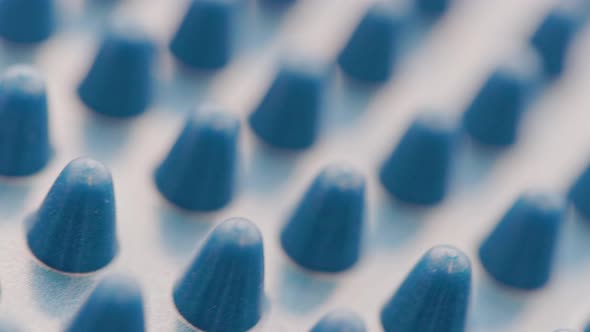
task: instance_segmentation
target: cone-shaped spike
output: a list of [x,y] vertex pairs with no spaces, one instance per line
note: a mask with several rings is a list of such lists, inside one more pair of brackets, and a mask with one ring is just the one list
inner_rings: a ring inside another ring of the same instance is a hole
[[174,301],[179,312],[189,323],[202,330],[220,332],[245,331],[256,325],[261,316],[263,302],[264,272],[263,244],[261,235],[257,227],[247,219],[233,218],[222,223],[214,229],[196,258],[189,267],[185,274],[176,285],[173,293]]
[[183,63],[189,66],[202,69],[216,69],[222,67],[228,63],[231,57],[234,40],[234,3],[230,0],[191,0],[190,6],[181,24],[171,42],[170,47],[171,51],[176,58]]
[[234,193],[239,125],[238,120],[230,114],[218,111],[202,110],[190,116],[183,130],[166,158],[155,172],[155,182],[162,195],[173,204],[185,209],[195,211],[209,211],[222,208],[231,201]]
[[304,149],[310,147],[315,141],[318,134],[319,121],[325,82],[324,74],[320,67],[297,64],[288,64],[281,68],[263,99],[250,117],[250,124],[255,133],[268,144],[279,148],[290,149]]
[[35,43],[40,42],[48,38],[54,30],[56,17],[54,0],[4,0],[0,2],[0,35],[7,40],[18,43]]
[[154,71],[153,66],[155,54],[155,46],[152,40],[139,27],[124,25],[114,25],[107,33],[88,73],[79,85],[78,94],[87,107],[98,113],[115,117],[127,117],[136,115],[144,112],[151,102],[154,82]]
[[23,176],[32,174],[43,168],[51,158],[52,152],[49,139],[47,103],[45,83],[42,77],[32,68],[25,66],[15,66],[8,69],[0,79],[0,174],[7,176]]
[[452,0],[415,0],[415,5],[419,13],[426,17],[431,19],[435,19],[441,16],[448,11],[452,3]]
[[537,289],[546,284],[550,277],[557,237],[564,212],[565,202],[560,196],[543,193],[528,193],[521,196],[507,212],[481,246],[479,252],[480,259],[483,266],[490,275],[499,282],[509,286],[521,289]]
[[336,310],[325,315],[309,332],[365,332],[366,330],[365,325],[362,319],[356,313],[346,310]]
[[99,332],[110,331],[145,332],[143,301],[140,287],[135,280],[129,277],[117,275],[113,275],[105,278],[100,282],[83,305],[65,332]]
[[327,272],[338,272],[349,268],[358,260],[360,252],[363,225],[365,181],[362,175],[347,167],[331,166],[323,170],[310,187],[292,216],[285,226],[281,234],[281,243],[286,253],[298,264],[311,270]]
[[441,245],[431,248],[421,259],[406,278],[394,295],[384,307],[381,313],[381,321],[385,332],[464,332],[471,285],[471,268],[469,259],[464,253],[454,247]]
[[586,219],[590,219],[590,164],[576,180],[572,186],[569,192],[568,199],[576,209],[577,212]]
[[111,174],[105,166],[94,160],[87,158],[78,158],[69,163],[60,174],[50,190],[38,211],[32,216],[31,225],[27,235],[28,244],[33,254],[42,262],[48,266],[60,271],[74,273],[85,273],[97,270],[108,264],[116,254],[117,250],[114,195]]
[[341,51],[338,58],[338,62],[343,71],[352,78],[363,81],[376,82],[381,82],[386,81],[390,77],[397,52],[400,26],[400,21],[394,12],[393,7],[388,4],[379,3],[370,8],[362,19],[345,46]]
[[443,199],[446,193],[455,132],[454,124],[449,119],[429,114],[423,114],[417,118],[403,136],[395,149],[383,165],[380,172],[380,180],[384,187],[399,200],[410,203],[428,205],[437,203]]

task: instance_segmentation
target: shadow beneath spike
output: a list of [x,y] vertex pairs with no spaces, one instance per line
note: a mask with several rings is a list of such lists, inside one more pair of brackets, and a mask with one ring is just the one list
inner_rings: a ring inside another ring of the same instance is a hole
[[29,264],[29,269],[31,277],[31,286],[34,299],[40,310],[53,317],[60,318],[69,317],[82,303],[91,290],[95,280],[95,275],[81,275],[73,276],[57,272],[40,265],[34,261]]
[[430,209],[424,207],[405,204],[389,197],[383,191],[381,197],[374,210],[374,229],[371,230],[370,239],[368,242],[372,246],[381,249],[394,249],[403,245],[414,238],[424,223],[426,215],[429,213]]
[[104,116],[88,111],[83,121],[83,143],[86,151],[95,158],[107,162],[116,158],[120,152],[126,145],[135,121],[131,119],[115,119]]
[[239,41],[237,46],[239,50],[252,51],[258,50],[271,40],[278,30],[283,19],[288,10],[293,5],[290,3],[275,3],[268,1],[256,1],[252,3],[252,8],[249,8],[249,15],[243,23],[248,27],[239,32]]
[[287,309],[290,313],[298,315],[305,315],[311,312],[328,300],[330,296],[335,290],[337,285],[336,280],[328,276],[316,275],[312,274],[293,265],[294,264],[284,263],[281,269],[280,283],[277,300],[281,306]]
[[364,82],[358,81],[345,76],[341,71],[337,71],[327,95],[326,108],[326,115],[327,119],[322,122],[329,126],[337,127],[353,125],[361,117],[366,113],[366,109],[370,101],[379,90],[378,86]]
[[584,267],[590,260],[590,243],[588,240],[590,237],[590,223],[581,215],[572,209],[567,216],[562,229],[556,255],[557,271],[566,270],[575,270]]
[[0,220],[5,221],[21,213],[26,202],[26,199],[32,188],[31,184],[29,182],[13,181],[9,181],[5,182],[4,179],[0,178],[3,181],[0,185]]
[[261,142],[254,145],[252,156],[246,171],[247,175],[246,186],[248,189],[256,194],[267,194],[279,191],[289,177],[293,172],[297,166],[298,162],[299,153],[290,151],[284,151],[268,146]]
[[493,328],[493,330],[501,330],[519,316],[524,309],[527,303],[526,298],[513,291],[503,287],[487,276],[484,276],[478,280],[473,303],[473,310],[470,311],[470,327],[474,329],[485,327],[488,329]]
[[159,80],[156,84],[159,86],[156,92],[156,104],[167,106],[175,111],[186,112],[205,99],[208,92],[209,86],[216,73],[212,71],[200,70],[189,67],[178,62],[175,62],[172,77],[164,80]]
[[17,44],[6,41],[3,41],[2,46],[0,49],[0,57],[2,65],[6,67],[19,64],[30,64],[35,62],[35,56],[39,48],[38,45],[29,45]]
[[507,151],[504,149],[498,149],[490,146],[486,146],[478,143],[466,136],[458,146],[457,151],[457,159],[454,164],[458,167],[453,167],[451,179],[457,184],[453,187],[460,188],[465,188],[476,189],[478,185],[482,184],[490,173],[502,153]]

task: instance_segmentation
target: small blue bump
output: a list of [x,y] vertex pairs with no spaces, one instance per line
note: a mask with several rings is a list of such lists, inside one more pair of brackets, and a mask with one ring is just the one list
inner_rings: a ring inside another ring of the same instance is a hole
[[367,12],[338,56],[338,62],[342,70],[351,77],[358,80],[379,83],[389,79],[398,50],[399,31],[401,26],[399,18],[395,14],[392,7],[384,4],[379,4],[371,7]]
[[264,97],[249,119],[250,124],[254,132],[269,145],[279,148],[297,150],[308,148],[315,142],[317,137],[325,83],[324,71],[319,67],[297,64],[288,64],[281,68]]
[[154,77],[155,44],[148,35],[137,27],[125,25],[117,25],[109,29],[104,39],[89,71],[78,87],[78,94],[87,107],[96,112],[104,115],[116,117],[128,117],[137,115],[145,111],[152,101]]
[[558,196],[541,193],[528,193],[521,196],[502,218],[495,228],[482,244],[479,250],[479,254],[482,265],[493,278],[505,285],[521,289],[530,290],[539,288],[545,285],[550,277],[557,237],[564,212],[565,202]]
[[155,175],[155,182],[162,195],[172,203],[184,209],[195,211],[210,211],[220,209],[229,203],[233,197],[235,184],[239,129],[239,122],[233,115],[219,111],[211,111],[204,109],[190,116],[183,130],[166,158],[157,169]]
[[581,23],[576,13],[571,13],[564,10],[555,10],[549,13],[533,35],[530,42],[534,49],[538,52],[541,57],[545,74],[551,79],[560,76],[564,69],[568,51],[575,34],[579,29]]
[[125,276],[113,275],[105,278],[100,282],[83,305],[65,332],[99,332],[110,331],[143,332],[145,331],[143,300],[140,287],[134,279]]
[[439,17],[446,13],[451,6],[453,0],[415,0],[415,5],[419,12],[426,17],[434,19]]
[[381,313],[381,321],[385,332],[464,332],[471,287],[471,265],[468,257],[459,249],[449,246],[440,245],[432,248],[425,254],[409,274],[393,296],[385,305]]
[[362,175],[350,168],[338,166],[329,166],[322,171],[305,194],[299,205],[283,229],[281,235],[281,243],[285,251],[296,263],[310,270],[326,272],[339,272],[349,268],[358,261],[360,253],[364,214],[365,198],[365,181]]
[[2,0],[0,3],[0,36],[12,42],[19,43],[37,43],[46,40],[53,32],[55,28],[56,14],[54,0]]
[[70,273],[86,273],[95,271],[107,265],[116,255],[118,246],[116,236],[115,211],[115,204],[112,180],[110,172],[103,164],[88,158],[80,158],[74,160],[67,165],[57,178],[38,211],[32,216],[30,228],[27,235],[28,244],[33,254],[42,262],[48,266],[57,270]]
[[329,313],[321,318],[319,322],[309,331],[311,332],[365,332],[366,328],[362,318],[355,313],[347,310],[337,310]]
[[49,138],[47,102],[45,82],[38,72],[28,66],[15,66],[8,69],[0,79],[0,174],[6,176],[24,176],[36,173],[46,165],[52,156],[52,150]]
[[389,192],[401,201],[414,204],[427,205],[432,205],[441,201],[446,193],[455,135],[454,124],[448,119],[430,114],[423,114],[417,118],[403,136],[395,149],[383,165],[380,172],[380,181]]
[[245,331],[255,326],[261,317],[264,295],[264,262],[262,237],[257,227],[248,220],[240,218],[234,218],[223,222],[212,231],[201,250],[184,275],[175,286],[173,294],[174,301],[179,312],[189,323],[202,330],[210,332],[222,332]]
[[576,180],[571,187],[568,195],[568,199],[575,208],[578,213],[586,219],[590,219],[590,164]]
[[234,46],[235,33],[234,28],[234,2],[230,0],[192,0],[189,8],[184,18],[172,40],[170,46],[171,51],[176,58],[186,65],[201,69],[217,69],[226,65],[230,60]]

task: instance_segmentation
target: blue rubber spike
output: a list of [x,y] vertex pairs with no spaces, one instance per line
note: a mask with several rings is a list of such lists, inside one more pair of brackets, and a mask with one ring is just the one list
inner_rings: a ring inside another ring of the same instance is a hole
[[215,228],[209,236],[201,250],[184,275],[175,286],[173,294],[174,301],[179,312],[189,323],[202,330],[209,332],[222,332],[245,331],[256,325],[260,318],[262,313],[264,285],[264,262],[262,237],[257,227],[248,220],[240,218],[234,218],[225,221]]
[[392,6],[380,3],[371,7],[367,12],[338,56],[338,62],[342,70],[351,77],[358,80],[372,82],[376,83],[383,82],[389,79],[398,50],[398,44],[400,28],[400,20],[395,14]]
[[575,208],[578,213],[583,217],[590,220],[590,164],[579,176],[575,181],[571,187],[568,195],[568,199]]
[[329,313],[321,318],[319,322],[309,331],[312,332],[365,332],[366,328],[364,323],[362,319],[356,313],[346,310],[337,310]]
[[325,84],[325,77],[322,68],[315,66],[289,63],[280,69],[266,94],[258,106],[250,116],[249,121],[253,130],[263,141],[272,146],[285,149],[299,150],[308,148],[315,142],[318,135],[318,130]]
[[507,147],[512,145],[516,142],[521,119],[527,103],[538,79],[539,70],[536,53],[527,52],[518,56],[517,63],[503,64],[491,74],[466,110],[463,117],[463,124],[466,131],[470,136],[482,144],[497,147]]
[[575,34],[579,29],[581,25],[581,19],[576,12],[565,10],[556,9],[547,15],[531,38],[530,42],[534,49],[538,52],[541,57],[545,74],[550,79],[560,76],[564,69],[567,54]]
[[435,19],[441,16],[446,13],[451,6],[453,0],[415,0],[415,6],[420,14],[430,19]]
[[67,328],[65,332],[99,332],[110,331],[145,332],[143,301],[140,287],[135,280],[129,277],[121,275],[113,275],[104,278],[96,287]]
[[286,253],[298,264],[310,270],[326,272],[339,272],[349,268],[358,261],[360,253],[364,214],[365,181],[362,175],[351,168],[333,165],[326,168],[322,171],[305,194],[299,205],[283,229],[281,235],[281,243]]
[[24,176],[36,173],[46,165],[52,156],[52,148],[49,140],[47,102],[45,82],[38,72],[30,67],[20,65],[9,68],[0,79],[0,175],[9,176]]
[[403,136],[395,149],[383,165],[380,171],[380,181],[387,190],[399,200],[409,203],[423,205],[432,205],[441,201],[446,194],[455,133],[454,125],[449,119],[431,114],[421,114],[412,124]]
[[544,193],[528,193],[521,196],[503,217],[495,228],[482,244],[479,250],[479,254],[482,265],[491,276],[499,282],[508,286],[528,290],[536,289],[545,285],[550,277],[557,237],[564,212],[565,204],[561,197]]
[[118,247],[116,237],[115,212],[115,205],[112,180],[110,172],[103,164],[88,158],[78,158],[69,163],[60,174],[50,190],[38,211],[32,216],[30,227],[27,234],[28,244],[32,252],[41,262],[50,267],[57,270],[70,273],[86,273],[95,271],[107,265],[116,255]]
[[471,265],[468,257],[460,250],[450,246],[440,245],[432,248],[425,254],[409,274],[393,296],[385,305],[381,312],[381,321],[385,332],[461,332],[465,330],[465,324],[470,294],[471,282]]
[[157,169],[155,173],[155,182],[161,194],[172,203],[181,208],[194,211],[210,211],[220,209],[229,203],[233,197],[235,184],[235,175],[237,167],[237,157],[239,126],[238,120],[232,115],[224,112],[203,109],[190,116],[183,130],[166,158]]
[[56,13],[54,0],[2,0],[0,3],[0,36],[9,41],[17,43],[37,43],[46,40],[54,32],[56,21]]
[[128,117],[137,115],[145,111],[152,101],[154,81],[154,69],[155,45],[149,36],[138,27],[122,24],[111,27],[107,33],[89,71],[78,87],[78,94],[87,107],[96,112],[104,115],[116,117]]
[[191,0],[190,6],[184,18],[172,40],[170,46],[171,51],[176,58],[181,62],[191,67],[208,70],[218,69],[224,66],[230,61],[232,54],[235,40],[234,21],[234,2],[230,0]]

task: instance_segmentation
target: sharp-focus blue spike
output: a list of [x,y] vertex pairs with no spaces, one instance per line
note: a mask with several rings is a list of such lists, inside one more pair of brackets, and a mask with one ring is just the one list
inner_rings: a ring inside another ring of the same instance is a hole
[[461,332],[465,330],[465,324],[471,288],[471,266],[468,257],[458,249],[448,246],[435,246],[425,254],[409,274],[393,296],[382,309],[381,320],[385,332]]
[[184,275],[175,286],[173,294],[175,304],[179,312],[189,323],[202,330],[209,332],[222,332],[245,331],[256,325],[262,315],[264,280],[264,262],[262,237],[257,227],[247,219],[233,218],[222,223],[213,230],[203,247]]
[[28,244],[33,254],[42,262],[48,266],[60,271],[72,273],[85,273],[97,270],[108,264],[115,257],[117,250],[116,228],[115,221],[115,205],[112,180],[109,170],[99,162],[88,158],[80,158],[74,160],[67,165],[56,180],[39,209],[32,217],[32,223],[27,235]]
[[0,36],[7,40],[17,43],[36,43],[41,42],[48,38],[54,31],[56,23],[56,13],[54,0],[2,0],[0,3]]
[[318,322],[309,332],[365,332],[366,328],[362,318],[355,313],[348,310],[335,310],[322,317]]

